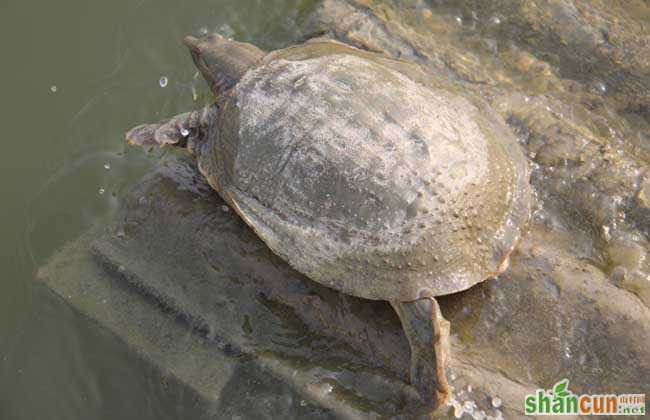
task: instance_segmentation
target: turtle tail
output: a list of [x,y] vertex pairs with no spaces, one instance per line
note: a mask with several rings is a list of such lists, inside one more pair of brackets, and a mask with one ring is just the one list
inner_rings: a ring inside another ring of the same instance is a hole
[[125,137],[128,144],[134,146],[163,146],[170,145],[187,148],[192,154],[196,154],[199,145],[202,144],[207,137],[208,130],[215,118],[218,110],[216,104],[212,104],[201,109],[177,115],[169,119],[156,123],[138,125],[127,132]]

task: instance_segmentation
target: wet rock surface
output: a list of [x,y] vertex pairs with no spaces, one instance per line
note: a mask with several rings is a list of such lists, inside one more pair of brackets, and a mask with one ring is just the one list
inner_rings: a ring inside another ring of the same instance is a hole
[[[274,373],[298,387],[311,399],[344,417],[415,413],[421,405],[416,392],[404,383],[409,364],[408,344],[391,307],[349,297],[313,282],[295,271],[269,250],[255,234],[207,184],[189,159],[171,159],[162,163],[157,170],[137,187],[105,236],[91,244],[91,252],[98,263],[179,317],[206,337],[215,347],[232,355],[256,359]],[[335,403],[338,398],[346,403]]]
[[[263,369],[294,387],[308,402],[325,407],[337,416],[349,418],[385,416],[415,417],[423,410],[415,391],[405,384],[409,363],[409,347],[396,315],[388,303],[357,299],[324,287],[298,274],[271,252],[204,182],[190,161],[171,159],[166,160],[131,193],[123,208],[109,224],[108,231],[89,245],[95,264],[121,284],[138,291],[153,308],[161,308],[169,318],[179,318],[207,344],[207,352],[256,361]],[[512,258],[512,267],[499,278],[478,285],[468,291],[440,298],[441,308],[452,324],[453,345],[449,373],[454,392],[451,406],[442,408],[439,417],[468,414],[510,418],[521,416],[523,396],[539,386],[550,386],[561,377],[569,377],[574,392],[619,392],[623,390],[645,391],[650,373],[647,345],[650,340],[650,312],[635,295],[617,287],[596,267],[551,245],[555,241],[569,241],[538,221]],[[45,279],[51,268],[40,273]],[[166,337],[165,327],[158,332]],[[495,408],[492,399],[501,402]]]
[[514,255],[511,268],[498,279],[448,298],[452,306],[443,308],[459,338],[458,345],[471,350],[472,358],[457,348],[452,358],[494,369],[517,382],[549,387],[560,377],[568,377],[578,392],[623,392],[628,388],[647,393],[650,376],[648,360],[648,299],[650,263],[647,258],[650,225],[646,200],[650,138],[647,108],[649,93],[648,30],[650,7],[646,2],[525,1],[521,2],[349,0],[326,0],[310,22],[311,30],[365,48],[419,63],[422,67],[486,98],[515,131],[530,160],[533,186],[537,195],[537,209],[528,235]]
[[[469,1],[325,0],[308,20],[303,34],[323,34],[363,48],[417,63],[458,89],[466,89],[486,98],[517,135],[529,159],[537,204],[529,231],[513,255],[507,272],[461,293],[439,298],[443,313],[451,322],[453,343],[449,371],[454,394],[451,405],[442,409],[439,417],[522,418],[523,397],[538,387],[549,388],[562,378],[570,378],[570,389],[577,393],[650,393],[650,262],[647,257],[650,234],[650,78],[649,5],[641,1],[621,2],[552,0],[483,2]],[[188,160],[166,160],[129,195],[107,234],[92,243],[95,263],[190,325],[218,351],[257,360],[312,401],[343,417],[416,416],[421,408],[414,391],[405,385],[410,350],[395,314],[387,303],[361,300],[327,289],[301,276],[270,252],[205,184]]]

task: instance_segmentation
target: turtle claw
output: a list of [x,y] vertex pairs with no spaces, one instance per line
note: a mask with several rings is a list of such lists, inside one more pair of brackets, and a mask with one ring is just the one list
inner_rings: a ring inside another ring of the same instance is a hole
[[146,146],[151,145],[158,146],[175,145],[179,143],[183,137],[180,129],[174,122],[165,122],[167,123],[147,124],[140,125],[130,130],[126,134],[126,140],[129,145],[136,146]]
[[127,143],[132,146],[141,146],[152,145],[157,144],[154,139],[154,135],[157,125],[155,124],[144,124],[135,127],[127,132],[125,136]]
[[214,103],[199,110],[180,114],[158,123],[138,125],[127,132],[125,137],[128,144],[134,146],[160,146],[173,145],[182,147],[186,147],[193,141],[201,140],[203,134],[214,119],[219,109]]

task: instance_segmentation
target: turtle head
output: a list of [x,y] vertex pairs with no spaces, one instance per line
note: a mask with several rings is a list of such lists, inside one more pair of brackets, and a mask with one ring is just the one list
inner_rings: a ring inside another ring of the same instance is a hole
[[251,44],[234,41],[217,34],[213,34],[200,38],[189,36],[184,39],[185,45],[189,48],[195,64],[207,82],[214,95],[218,98],[234,86],[247,70],[265,55],[263,51]]

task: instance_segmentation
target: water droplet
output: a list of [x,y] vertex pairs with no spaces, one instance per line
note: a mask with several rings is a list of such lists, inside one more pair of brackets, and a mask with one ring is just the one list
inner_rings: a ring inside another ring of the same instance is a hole
[[50,91],[53,93],[57,92],[57,87],[56,85],[53,85],[50,87]]
[[125,238],[126,234],[123,228],[121,227],[119,227],[116,232],[116,236],[121,239],[124,238]]
[[99,194],[102,195],[105,193],[105,189],[104,188],[100,188],[98,191]]
[[607,89],[607,87],[605,83],[601,81],[598,81],[594,83],[594,87],[598,92],[602,93],[606,93]]
[[572,357],[572,352],[569,346],[567,344],[564,349],[564,355],[566,359],[571,359]]
[[162,76],[159,80],[159,85],[164,88],[165,87],[168,85],[168,78],[166,76]]
[[189,135],[190,131],[186,128],[184,128],[184,127],[180,129],[180,133],[183,137],[187,137]]
[[109,170],[111,169],[111,167],[110,163],[107,162],[103,165],[104,169]]
[[501,407],[502,403],[502,401],[500,398],[496,397],[492,397],[491,401],[492,405],[494,408],[498,408]]
[[463,403],[463,410],[471,416],[473,415],[476,408],[476,404],[474,401],[468,400]]
[[321,386],[321,390],[324,395],[328,394],[333,392],[334,389],[332,385],[328,383],[323,383]]

